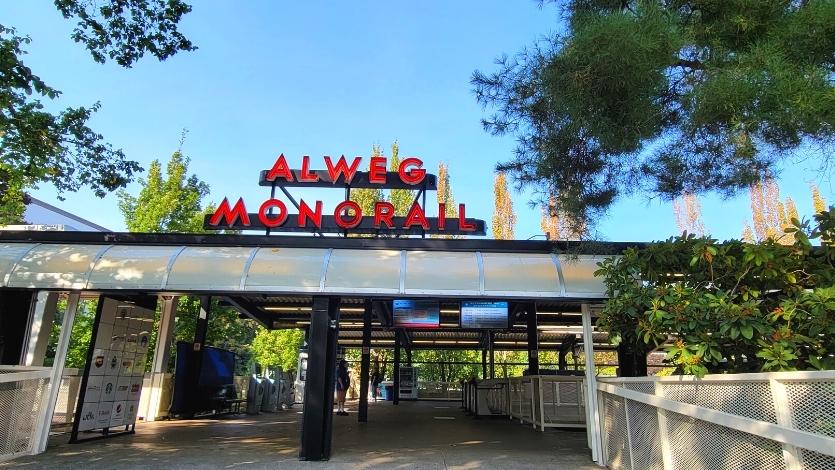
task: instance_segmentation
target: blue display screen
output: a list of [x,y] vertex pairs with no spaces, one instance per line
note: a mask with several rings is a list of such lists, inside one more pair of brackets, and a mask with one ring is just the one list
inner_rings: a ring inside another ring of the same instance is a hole
[[440,304],[436,301],[410,300],[393,300],[393,322],[394,326],[410,328],[438,328],[440,321]]
[[461,301],[460,318],[460,328],[481,329],[504,329],[508,328],[508,301]]

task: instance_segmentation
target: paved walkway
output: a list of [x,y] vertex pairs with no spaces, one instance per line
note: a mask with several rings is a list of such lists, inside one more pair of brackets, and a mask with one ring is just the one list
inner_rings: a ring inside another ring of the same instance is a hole
[[0,464],[0,468],[103,469],[219,468],[334,469],[542,469],[600,469],[591,462],[584,432],[548,430],[544,433],[505,419],[475,419],[465,415],[456,402],[402,402],[397,406],[381,402],[370,406],[368,423],[359,425],[349,402],[350,417],[334,416],[333,456],[329,462],[301,462],[297,459],[301,415],[299,409],[255,416],[239,415],[216,419],[185,421],[167,421],[137,424],[137,434],[75,445],[66,444],[68,435],[53,435],[47,453]]

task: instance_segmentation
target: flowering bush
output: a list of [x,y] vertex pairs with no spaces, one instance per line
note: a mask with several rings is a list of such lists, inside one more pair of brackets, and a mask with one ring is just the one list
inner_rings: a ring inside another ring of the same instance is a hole
[[[667,351],[667,361],[677,366],[680,373],[702,376],[707,373],[816,369],[835,369],[835,215],[831,208],[815,216],[815,226],[793,219],[795,244],[787,246],[769,240],[755,245],[735,240],[722,243],[708,237],[700,238],[687,234],[640,248],[626,249],[622,256],[609,258],[600,263],[596,275],[604,276],[609,298],[597,324],[610,333],[610,341],[616,345],[626,343],[640,350],[661,349]],[[813,245],[812,240],[820,240],[820,246]]]

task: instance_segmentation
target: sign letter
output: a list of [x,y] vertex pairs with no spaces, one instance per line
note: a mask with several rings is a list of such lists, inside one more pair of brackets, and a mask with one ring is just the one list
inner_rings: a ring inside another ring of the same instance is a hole
[[386,157],[371,157],[369,171],[369,182],[377,184],[386,184]]
[[293,182],[293,176],[291,171],[288,166],[284,155],[282,153],[278,158],[274,164],[272,168],[268,173],[266,177],[267,181],[274,181],[278,177],[282,177],[285,181],[289,182]]
[[375,202],[374,211],[374,222],[373,224],[375,228],[381,228],[381,222],[384,222],[388,228],[394,228],[392,220],[395,211],[394,204],[385,201]]
[[222,218],[225,222],[225,226],[232,227],[239,218],[243,226],[250,226],[250,220],[242,198],[239,199],[231,210],[227,197],[224,199],[210,219],[208,223],[212,226],[218,226]]
[[[260,206],[258,214],[259,219],[264,226],[270,228],[278,227],[284,224],[288,216],[286,206],[282,201],[275,199],[268,199]],[[278,208],[278,214],[269,214],[268,211],[272,208]]]
[[476,225],[471,223],[466,222],[465,204],[461,203],[463,204],[459,204],[459,229],[462,231],[476,231]]
[[[360,207],[355,201],[342,201],[336,208],[334,212],[335,221],[338,226],[345,229],[353,228],[359,225],[362,219],[362,212]],[[345,219],[346,213],[348,209],[352,209],[354,214],[353,216],[348,216],[348,220]]]
[[[423,162],[419,159],[414,157],[410,157],[403,160],[400,164],[398,169],[400,178],[404,183],[412,185],[418,184],[424,180],[426,174],[426,170],[422,168]],[[417,167],[408,171],[408,167]]]
[[310,156],[304,155],[302,162],[302,168],[299,175],[299,181],[304,182],[315,182],[319,180],[319,177],[317,173],[311,171],[309,167],[310,165]]
[[405,220],[403,228],[409,229],[413,225],[419,225],[425,230],[429,230],[429,223],[426,218],[423,208],[418,204],[414,203],[408,213]]
[[306,227],[308,219],[312,221],[315,227],[321,229],[322,223],[322,201],[316,201],[315,206],[315,211],[313,211],[305,201],[301,199],[297,221],[297,225],[300,227]]
[[362,159],[361,157],[355,157],[350,167],[348,166],[344,155],[342,155],[337,162],[336,165],[333,165],[330,156],[325,156],[324,158],[329,176],[332,182],[336,184],[340,175],[344,175],[344,183],[349,184],[352,180]]

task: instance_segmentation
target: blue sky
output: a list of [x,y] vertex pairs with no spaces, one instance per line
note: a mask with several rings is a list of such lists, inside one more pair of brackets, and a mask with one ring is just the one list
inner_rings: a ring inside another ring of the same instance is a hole
[[[269,194],[257,186],[259,170],[269,167],[280,152],[296,167],[305,153],[321,164],[321,155],[367,156],[373,143],[387,148],[394,139],[400,142],[401,156],[420,156],[434,173],[440,161],[448,162],[456,201],[467,203],[467,215],[489,221],[492,213],[492,185],[494,164],[512,156],[514,137],[493,137],[482,130],[479,119],[485,114],[475,101],[469,82],[473,70],[493,71],[493,60],[502,53],[512,54],[559,27],[559,13],[551,7],[540,9],[534,1],[377,2],[275,2],[192,1],[194,10],[181,22],[181,31],[200,48],[195,52],[179,54],[162,63],[147,57],[131,69],[94,62],[87,51],[69,38],[74,24],[63,19],[50,1],[0,2],[2,23],[32,37],[25,60],[35,73],[64,95],[49,107],[89,105],[100,100],[102,107],[90,125],[146,168],[152,159],[166,160],[177,147],[182,128],[189,129],[184,151],[192,159],[191,170],[211,186],[210,202],[243,195],[252,211]],[[621,241],[663,239],[677,232],[671,205],[641,195],[618,202],[598,225],[602,238]],[[835,202],[832,180],[818,172],[814,158],[801,161],[804,154],[784,165],[780,183],[782,197],[792,196],[802,214],[812,213],[809,182],[817,182],[829,203]],[[54,189],[44,186],[34,195],[114,230],[125,230],[114,195],[99,200],[88,191],[66,194],[66,201],[57,201]],[[711,195],[702,198],[704,225],[719,239],[739,237],[750,213],[747,193],[726,201]],[[513,192],[518,221],[515,237],[523,239],[539,233],[539,209],[529,207],[530,194]],[[341,191],[300,193],[306,199],[325,199],[326,211],[340,201]],[[137,193],[140,186],[132,184],[128,190]]]

